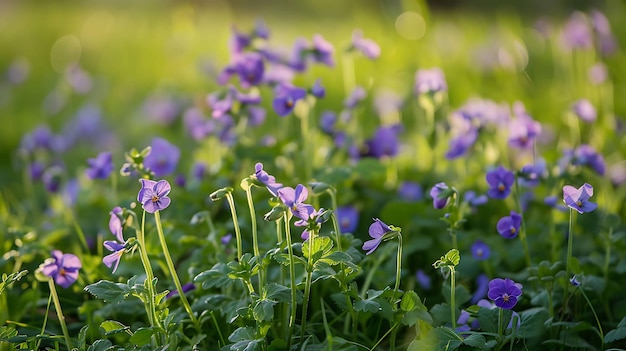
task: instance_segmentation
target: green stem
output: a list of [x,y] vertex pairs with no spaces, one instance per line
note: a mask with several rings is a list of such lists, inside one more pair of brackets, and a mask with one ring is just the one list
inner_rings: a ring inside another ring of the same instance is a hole
[[531,262],[528,243],[527,242],[526,232],[525,217],[521,202],[521,198],[522,194],[521,195],[518,179],[516,178],[514,183],[515,185],[517,205],[519,213],[521,217],[521,225],[519,235],[521,241],[524,249],[525,258],[527,267],[531,267]]
[[251,194],[251,187],[249,186],[245,189],[251,218],[252,230],[253,245],[254,255],[255,255],[257,264],[259,267],[258,271],[257,271],[259,283],[259,292],[261,292],[265,284],[264,279],[264,271],[262,263],[262,260],[259,249],[258,242],[257,224],[254,206]]
[[574,234],[573,229],[573,209],[570,208],[569,228],[568,237],[568,242],[566,262],[565,289],[564,295],[564,299],[563,314],[566,311],[569,291],[569,283],[571,266],[571,262],[573,247],[573,238]]
[[305,289],[304,293],[302,310],[301,321],[301,333],[300,340],[303,341],[307,323],[308,305],[310,296],[312,275],[314,264],[312,254],[313,256],[313,248],[315,237],[318,234],[314,231],[310,231],[309,235],[308,244],[308,255],[307,266],[306,271],[307,271],[305,283]]
[[599,329],[601,339],[601,343],[600,350],[602,350],[604,345],[604,335],[602,327],[600,321],[594,308],[589,299],[584,291],[584,290],[581,285],[579,290],[580,290],[584,298],[588,304],[593,314]]
[[397,323],[396,323],[372,346],[369,350],[371,351],[375,350],[378,345],[383,341],[385,337],[391,333],[398,325]]
[[201,331],[200,324],[192,310],[190,305],[184,293],[179,279],[173,262],[165,239],[160,218],[160,211],[156,210],[154,213],[157,230],[159,238],[170,274],[173,280],[181,300],[185,309],[189,315],[194,325],[199,332]]
[[292,340],[293,328],[295,323],[297,303],[297,298],[295,276],[295,266],[293,250],[291,241],[290,224],[290,219],[291,215],[289,212],[285,212],[284,218],[285,230],[285,235],[286,239],[289,258],[290,285],[291,297],[291,311],[289,321],[289,326],[287,338],[287,346],[286,350],[291,350],[291,344]]
[[451,285],[451,289],[450,296],[452,325],[453,329],[456,329],[457,325],[456,313],[455,308],[456,310],[455,297],[455,270],[454,266],[449,266],[450,270]]
[[502,343],[503,341],[503,328],[504,310],[501,308],[499,308],[498,327],[498,345],[497,350],[500,350],[504,344]]
[[68,350],[72,350],[72,346],[64,316],[62,311],[61,306],[56,289],[55,284],[53,279],[49,279],[48,281],[50,289],[50,293],[52,297],[55,307],[56,312],[63,332],[66,344]]
[[307,111],[301,114],[300,119],[302,150],[303,155],[302,160],[304,163],[304,170],[305,174],[304,181],[309,181],[312,176],[312,171],[311,167],[313,160],[313,155],[310,154],[309,131],[309,117],[311,106],[307,103]]
[[[51,303],[52,303],[52,294],[50,294],[48,301],[43,323],[40,335],[44,335],[47,324],[48,317]],[[42,339],[43,338],[39,338],[35,347],[35,350],[39,350],[39,347],[41,343]]]
[[611,240],[613,232],[613,227],[609,228],[609,232],[607,237],[606,248],[604,264],[603,269],[604,281],[608,281],[609,269],[610,263],[611,249],[612,245],[611,244]]
[[89,248],[83,231],[78,222],[75,215],[74,216],[74,211],[71,207],[68,211],[71,218],[72,223],[76,231],[80,241],[85,251],[85,252],[89,252]]
[[386,254],[382,254],[380,255],[379,255],[377,260],[374,264],[369,271],[367,276],[362,287],[359,295],[360,295],[363,300],[367,291],[368,290],[374,275],[377,271],[379,267],[386,258]]
[[397,257],[396,274],[396,279],[393,293],[391,303],[395,310],[396,303],[395,302],[397,293],[399,289],[399,286],[401,278],[402,256],[402,236],[399,232],[397,233],[398,243]]
[[226,195],[229,205],[231,212],[233,223],[235,229],[237,245],[237,255],[238,261],[241,261],[242,253],[242,243],[241,234],[237,217],[234,201],[232,194],[229,191]]
[[142,216],[141,228],[137,232],[137,240],[139,244],[139,251],[142,264],[146,273],[146,279],[148,283],[148,306],[146,306],[148,318],[150,325],[160,327],[160,323],[158,317],[156,316],[155,295],[156,295],[153,283],[154,279],[154,275],[147,252],[147,247],[145,241],[145,221],[146,213],[144,210]]

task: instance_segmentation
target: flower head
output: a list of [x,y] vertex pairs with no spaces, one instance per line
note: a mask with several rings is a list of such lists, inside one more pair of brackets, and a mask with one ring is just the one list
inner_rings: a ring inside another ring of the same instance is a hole
[[86,171],[87,176],[91,179],[107,179],[114,168],[112,160],[112,154],[109,152],[102,152],[95,158],[91,158],[87,160],[89,167]]
[[321,83],[320,79],[317,79],[314,84],[311,88],[310,90],[312,95],[318,98],[324,98],[326,93],[325,89],[321,84]]
[[433,186],[430,191],[430,195],[433,200],[433,205],[435,209],[442,209],[447,206],[450,198],[450,190],[448,186],[444,182],[440,182]]
[[335,65],[333,56],[334,52],[334,48],[332,44],[326,40],[319,34],[315,34],[312,39],[312,47],[311,49],[313,61],[332,67]]
[[574,187],[566,184],[563,188],[563,200],[566,205],[572,209],[576,210],[581,214],[587,212],[591,212],[597,208],[597,204],[592,202],[588,201],[591,196],[593,196],[593,188],[590,184],[586,183],[577,189]]
[[180,157],[180,151],[178,147],[161,138],[154,138],[152,141],[150,154],[145,157],[144,161],[144,165],[153,172],[156,177],[163,177],[172,174],[176,168]]
[[295,106],[297,101],[302,99],[306,97],[306,90],[302,88],[296,87],[288,83],[283,83],[278,85],[275,90],[275,96],[272,105],[274,110],[279,116],[283,117],[288,115],[293,110]]
[[83,266],[77,256],[72,254],[64,254],[58,250],[53,250],[51,258],[46,259],[44,263],[40,266],[41,272],[45,275],[54,279],[55,283],[62,287],[67,288],[77,280],[79,269]]
[[372,60],[376,59],[380,56],[381,52],[381,48],[377,43],[370,39],[363,37],[363,32],[357,29],[353,31],[352,36],[352,48],[362,53],[366,57]]
[[392,157],[397,155],[399,151],[399,144],[398,135],[401,129],[401,125],[396,125],[392,126],[382,126],[378,128],[373,136],[365,142],[366,148],[366,152],[365,156],[369,156],[377,158],[388,157]]
[[597,113],[595,108],[588,99],[582,99],[575,102],[572,106],[572,112],[579,118],[584,122],[591,123],[595,121],[597,117]]
[[424,196],[422,187],[419,183],[406,181],[401,183],[398,189],[398,194],[402,200],[412,202],[421,200]]
[[498,168],[488,172],[486,176],[487,183],[489,184],[490,188],[487,192],[488,196],[495,199],[505,199],[509,195],[511,191],[511,187],[515,181],[514,174],[510,171],[501,166],[498,167]]
[[494,301],[496,306],[505,309],[512,309],[517,303],[519,298],[522,294],[522,285],[510,279],[495,278],[490,281],[488,295],[489,299]]
[[305,230],[302,232],[301,237],[304,240],[308,240],[310,235],[310,230],[319,230],[320,224],[323,223],[324,219],[323,215],[326,211],[322,208],[315,210],[313,206],[304,204],[298,212],[296,216],[301,219],[294,223],[295,226],[301,227],[305,227]]
[[518,235],[521,225],[522,220],[522,216],[514,211],[511,211],[509,216],[502,217],[497,224],[497,229],[500,235],[508,239],[514,238]]
[[345,206],[336,208],[336,214],[338,223],[342,233],[353,233],[356,229],[358,224],[359,214],[358,210],[353,206]]
[[168,207],[171,201],[168,195],[171,190],[170,184],[165,180],[155,181],[144,179],[140,179],[142,186],[138,194],[137,200],[141,203],[144,210],[150,213],[153,213],[157,211],[162,210]]
[[269,175],[266,171],[263,170],[263,164],[259,162],[255,166],[255,176],[258,181],[265,185],[270,193],[274,196],[278,196],[278,190],[283,187],[283,183],[277,183],[274,176]]
[[307,207],[308,205],[304,204],[308,196],[308,190],[303,184],[298,184],[295,189],[290,187],[283,187],[277,191],[279,199],[292,211],[293,215],[301,219],[309,219],[309,210]]
[[540,123],[534,120],[527,112],[524,106],[520,101],[514,105],[513,108],[516,118],[511,121],[509,125],[509,145],[515,148],[522,149],[531,149],[535,140],[541,133],[542,128]]
[[448,89],[445,77],[443,71],[439,68],[435,67],[430,69],[421,69],[416,72],[415,77],[414,93],[419,94],[433,93],[441,91],[447,91]]
[[363,250],[367,250],[367,255],[368,255],[375,251],[380,244],[384,238],[385,234],[395,231],[379,219],[374,217],[374,222],[370,225],[368,233],[372,239],[367,241],[363,244]]
[[485,260],[489,258],[490,256],[490,248],[487,244],[480,240],[476,240],[478,241],[475,241],[471,248],[472,253],[473,257],[477,260]]

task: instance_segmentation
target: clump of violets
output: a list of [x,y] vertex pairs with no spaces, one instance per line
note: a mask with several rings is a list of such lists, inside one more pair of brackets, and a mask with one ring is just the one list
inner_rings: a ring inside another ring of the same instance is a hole
[[513,172],[510,171],[501,166],[493,170],[489,171],[486,175],[486,179],[489,186],[490,187],[487,193],[488,196],[495,199],[504,199],[510,194],[512,185],[513,185],[515,180]]
[[150,213],[153,213],[157,211],[162,210],[168,207],[171,201],[168,195],[171,190],[170,184],[165,180],[156,181],[145,179],[140,179],[142,186],[138,194],[137,200],[141,203],[144,210]]
[[497,307],[504,309],[512,309],[517,303],[522,293],[522,285],[509,279],[494,278],[489,283],[489,289],[487,295],[494,302]]
[[500,235],[508,239],[512,239],[516,237],[519,233],[522,221],[522,216],[515,211],[511,211],[509,216],[502,217],[497,224],[497,230]]
[[435,209],[442,209],[447,206],[448,203],[453,192],[444,182],[441,182],[436,184],[432,187],[430,191],[430,195],[433,200],[433,205]]
[[51,258],[46,259],[40,268],[43,274],[53,279],[56,284],[64,288],[68,288],[70,286],[77,280],[79,271],[82,265],[78,257],[72,254],[65,254],[59,250],[53,250]]
[[86,171],[86,175],[91,179],[107,179],[113,170],[114,166],[112,159],[112,154],[109,152],[102,152],[95,158],[91,158],[87,160],[89,167]]
[[574,187],[566,184],[563,188],[563,200],[566,205],[570,208],[580,213],[580,214],[593,211],[597,208],[597,204],[589,201],[590,197],[593,196],[593,188],[590,184],[586,183],[579,187],[578,189]]

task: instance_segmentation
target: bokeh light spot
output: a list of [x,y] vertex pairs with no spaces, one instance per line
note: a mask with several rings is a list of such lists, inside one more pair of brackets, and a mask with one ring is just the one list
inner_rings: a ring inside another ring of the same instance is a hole
[[50,54],[50,61],[53,68],[57,73],[65,73],[67,67],[78,62],[81,56],[82,47],[78,38],[73,35],[67,35],[58,39],[52,46]]
[[406,39],[411,40],[418,40],[423,37],[426,31],[426,24],[423,18],[419,13],[415,12],[407,11],[398,16],[395,22],[396,30],[400,36]]

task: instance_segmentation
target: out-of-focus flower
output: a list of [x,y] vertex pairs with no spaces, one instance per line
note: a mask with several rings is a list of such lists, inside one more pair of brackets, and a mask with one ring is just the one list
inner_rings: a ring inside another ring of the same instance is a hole
[[254,52],[246,52],[235,56],[232,63],[227,66],[222,72],[218,78],[218,84],[226,84],[233,75],[238,75],[240,79],[240,83],[242,87],[247,88],[258,85],[263,82],[263,77],[265,69],[265,65],[263,60],[263,56]]
[[377,43],[370,39],[364,38],[362,30],[357,29],[352,32],[352,48],[362,53],[366,57],[373,60],[377,59],[380,55],[381,51],[380,47]]
[[[181,287],[184,294],[195,289],[196,288],[194,284],[195,283],[186,283]],[[168,293],[165,297],[165,299],[169,299],[175,296],[178,296],[179,294],[178,290],[172,290],[172,291]]]
[[476,304],[479,300],[483,299],[487,294],[489,286],[489,277],[485,274],[480,274],[476,279],[476,289],[473,295],[472,294],[471,302],[472,304]]
[[402,200],[412,202],[421,200],[424,196],[422,187],[419,183],[406,181],[402,182],[398,188],[398,194]]
[[591,83],[595,85],[599,85],[605,82],[608,78],[608,71],[606,67],[603,63],[599,62],[590,67],[588,71],[588,76]]
[[343,206],[337,208],[336,211],[337,219],[340,229],[342,233],[354,233],[357,227],[359,218],[359,213],[357,209],[353,206]]
[[45,260],[43,264],[40,267],[42,273],[47,276],[52,278],[57,285],[67,288],[73,284],[77,280],[79,271],[82,265],[78,257],[72,254],[65,254],[58,250],[53,250],[51,258]]
[[512,186],[515,180],[514,174],[510,171],[501,166],[493,170],[489,171],[486,175],[486,180],[490,188],[487,192],[488,196],[495,199],[504,199],[510,194]]
[[325,89],[321,84],[321,80],[319,79],[317,79],[314,84],[310,90],[312,95],[318,98],[322,98],[325,97],[325,93],[326,93]]
[[151,145],[151,153],[144,158],[144,166],[154,173],[155,177],[163,177],[172,174],[175,170],[180,157],[180,151],[178,147],[161,138],[153,138]]
[[344,107],[348,109],[352,109],[356,107],[358,103],[364,100],[367,96],[365,89],[359,86],[358,85],[344,101]]
[[233,236],[232,233],[229,233],[221,237],[220,241],[223,246],[228,245],[232,239]]
[[512,309],[517,303],[519,298],[522,294],[522,285],[510,279],[495,278],[490,281],[488,295],[489,299],[493,300],[496,306],[505,309]]
[[509,216],[502,217],[497,224],[497,230],[499,234],[505,238],[510,239],[514,238],[518,235],[521,225],[522,220],[522,216],[515,211],[511,211]]
[[334,67],[334,48],[332,44],[326,40],[319,34],[315,34],[312,39],[313,44],[311,50],[311,54],[314,61],[328,66],[330,67]]
[[214,133],[217,127],[216,122],[212,119],[207,118],[200,109],[193,107],[188,109],[184,112],[183,119],[184,124],[188,134],[195,140],[198,141],[203,139]]
[[8,81],[12,84],[18,85],[24,82],[27,78],[30,72],[30,65],[28,61],[24,58],[18,58],[11,63],[7,70],[5,74]]
[[597,112],[593,105],[586,99],[582,99],[575,102],[571,107],[574,114],[584,122],[591,123],[595,121],[597,117]]
[[445,77],[443,71],[439,68],[435,67],[430,69],[420,69],[416,72],[415,77],[414,93],[418,94],[422,94],[433,93],[441,91],[447,91],[448,89]]
[[288,83],[284,83],[276,86],[275,92],[275,96],[272,105],[274,110],[279,116],[283,117],[289,115],[295,107],[297,101],[306,98],[306,90],[292,85]]
[[168,207],[171,201],[168,195],[171,190],[171,186],[166,180],[154,181],[146,179],[140,179],[142,186],[138,194],[137,200],[141,203],[144,210],[150,213],[153,213],[157,211],[162,210]]
[[522,149],[528,149],[532,148],[534,142],[541,133],[541,124],[533,119],[526,111],[523,105],[519,102],[514,104],[514,111],[516,118],[511,121],[509,125],[509,145],[515,148]]
[[584,213],[593,211],[597,208],[597,204],[592,202],[588,201],[593,194],[593,188],[590,184],[586,183],[577,189],[574,187],[566,184],[563,188],[563,202],[570,208],[575,210],[581,214]]
[[396,156],[399,150],[399,144],[398,135],[401,129],[401,125],[396,125],[392,126],[382,126],[377,129],[373,137],[365,141],[366,150],[363,156],[376,157],[374,158],[391,157]]
[[172,97],[166,96],[159,96],[155,95],[148,98],[143,105],[143,113],[152,121],[166,125],[171,125],[176,119],[180,112],[180,106]]
[[419,269],[416,273],[416,279],[418,284],[425,290],[430,290],[432,286],[431,280],[432,280],[430,276],[423,271],[425,270]]
[[42,177],[42,181],[46,190],[51,193],[57,193],[60,189],[62,180],[63,172],[63,168],[57,164],[53,166],[49,167],[43,172]]
[[112,154],[109,152],[102,152],[95,158],[91,158],[87,160],[89,167],[86,171],[87,176],[91,179],[107,179],[114,168],[112,158]]
[[490,256],[490,247],[484,242],[480,240],[476,240],[478,241],[475,241],[471,248],[472,255],[474,259],[479,260],[479,261],[488,259]]
[[582,49],[584,50],[593,48],[593,36],[589,21],[586,15],[582,12],[576,11],[568,19],[564,26],[561,38],[564,45],[567,49]]
[[465,192],[464,197],[464,201],[471,205],[472,206],[477,206],[485,204],[488,202],[488,197],[485,195],[477,195],[475,191],[470,190]]

